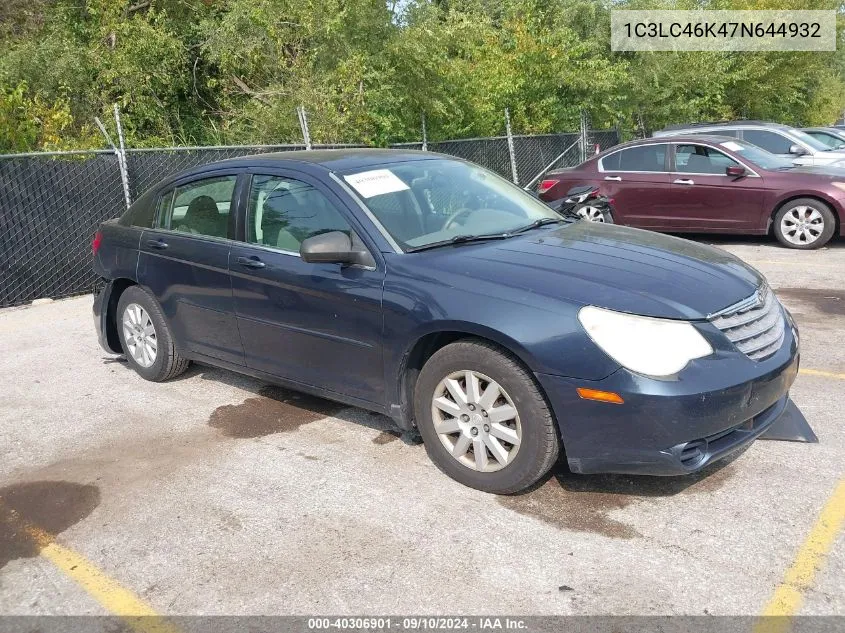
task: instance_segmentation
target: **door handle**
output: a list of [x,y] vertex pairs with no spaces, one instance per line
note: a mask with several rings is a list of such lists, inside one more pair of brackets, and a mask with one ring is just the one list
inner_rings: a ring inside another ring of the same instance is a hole
[[677,179],[673,181],[673,184],[686,185],[694,185],[694,181],[690,179]]
[[160,239],[156,240],[152,239],[148,239],[146,243],[148,247],[161,250],[168,248],[168,244]]
[[266,264],[257,257],[248,257],[242,256],[237,258],[237,263],[244,266],[249,268],[258,269],[265,268]]
[[619,182],[623,179],[619,176],[612,177],[610,176],[605,176],[604,179],[606,181],[615,181]]

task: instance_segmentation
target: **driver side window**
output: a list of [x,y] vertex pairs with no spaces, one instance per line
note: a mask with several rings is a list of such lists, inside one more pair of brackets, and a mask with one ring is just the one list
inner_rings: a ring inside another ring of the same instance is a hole
[[247,214],[247,239],[249,243],[263,245],[298,254],[302,241],[315,235],[335,231],[345,232],[352,240],[356,239],[350,226],[333,204],[316,188],[305,182],[277,176],[255,175],[252,179]]
[[719,151],[709,147],[700,145],[677,145],[675,159],[677,173],[725,175],[726,167],[742,166],[728,156]]

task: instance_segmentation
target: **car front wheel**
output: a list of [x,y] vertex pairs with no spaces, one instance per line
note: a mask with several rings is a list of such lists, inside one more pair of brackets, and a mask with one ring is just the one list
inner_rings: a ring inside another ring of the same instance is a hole
[[558,457],[559,441],[552,414],[534,379],[515,357],[486,341],[467,339],[443,347],[431,357],[420,372],[415,388],[415,418],[430,458],[445,473],[462,484],[484,491],[500,494],[512,494],[528,488],[548,472]]
[[782,244],[790,248],[807,250],[819,248],[830,240],[835,230],[835,218],[833,213],[827,205],[817,200],[810,198],[803,198],[788,202],[775,214],[774,225],[775,235]]

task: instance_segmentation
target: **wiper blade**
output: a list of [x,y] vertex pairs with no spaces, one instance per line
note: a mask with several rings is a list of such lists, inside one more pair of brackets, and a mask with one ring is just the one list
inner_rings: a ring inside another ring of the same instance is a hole
[[514,235],[526,232],[528,231],[545,225],[552,224],[562,223],[564,221],[559,218],[552,218],[541,218],[535,221],[530,224],[514,230],[510,232],[510,235]]
[[496,234],[486,234],[478,235],[464,234],[455,236],[449,239],[436,242],[416,247],[411,248],[406,252],[416,252],[440,247],[449,245],[490,240],[506,239],[512,235],[509,233],[498,233]]

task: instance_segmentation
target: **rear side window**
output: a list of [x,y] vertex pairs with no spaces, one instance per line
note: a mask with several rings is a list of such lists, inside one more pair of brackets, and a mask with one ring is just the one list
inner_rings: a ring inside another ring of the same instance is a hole
[[158,217],[160,227],[180,232],[213,237],[224,238],[229,237],[229,217],[237,176],[231,175],[200,180],[176,188],[172,193],[166,194],[161,198]]
[[119,224],[123,226],[130,226],[144,228],[149,228],[153,226],[156,211],[155,198],[151,193],[145,194],[134,203],[130,207],[119,219]]
[[788,154],[790,146],[794,143],[790,139],[777,133],[765,130],[743,130],[743,136],[744,140],[774,154]]
[[628,171],[651,172],[665,172],[665,161],[668,144],[658,144],[656,145],[646,145],[633,147],[622,150],[605,157],[600,162],[604,171]]

